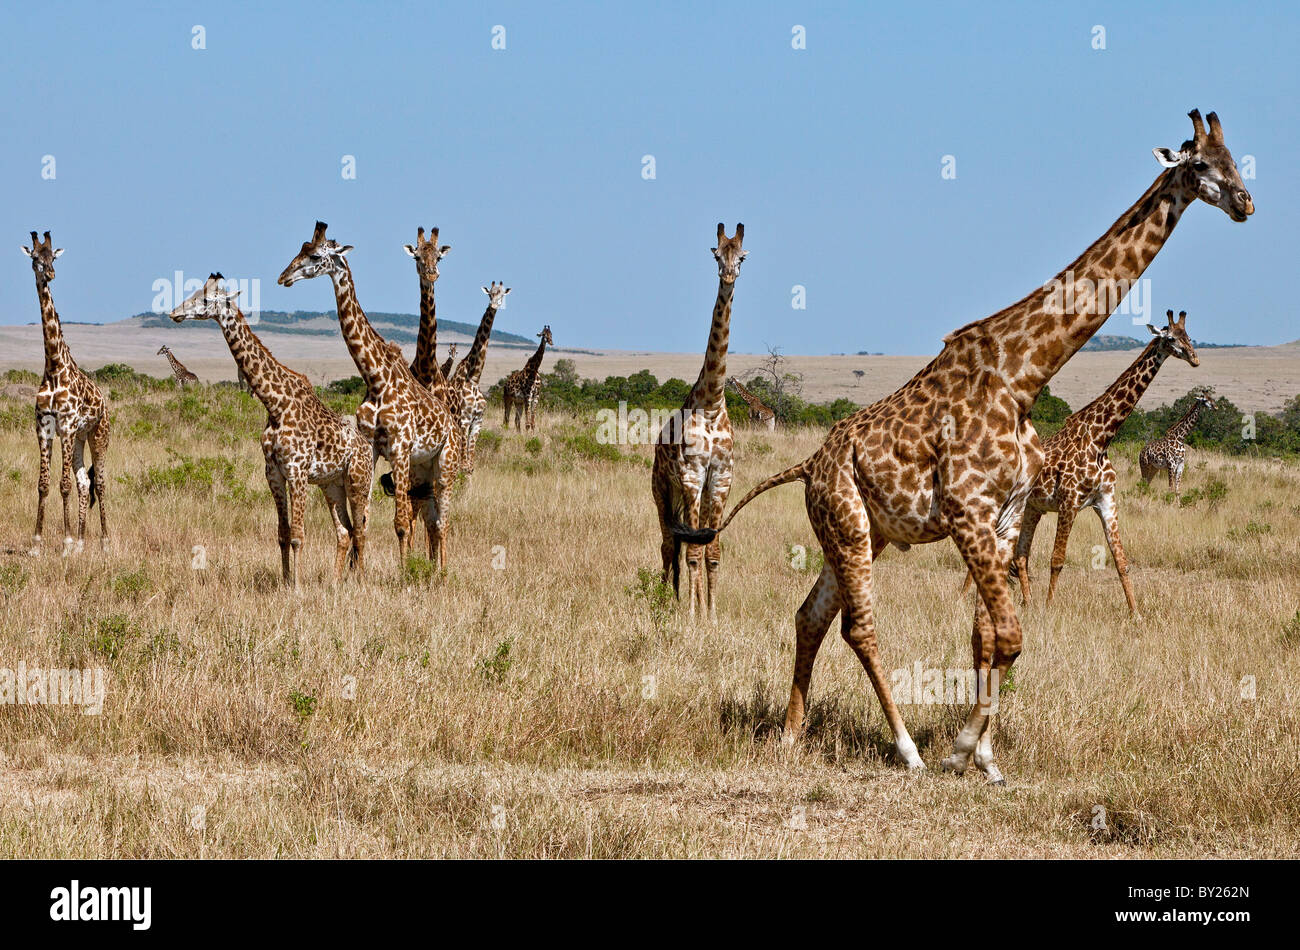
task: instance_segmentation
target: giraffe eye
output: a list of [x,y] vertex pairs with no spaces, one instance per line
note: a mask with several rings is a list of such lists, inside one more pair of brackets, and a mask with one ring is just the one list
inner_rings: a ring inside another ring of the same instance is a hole
[[1193,162],[1193,168],[1198,171],[1205,171],[1209,167],[1207,163],[1198,159],[1197,161]]

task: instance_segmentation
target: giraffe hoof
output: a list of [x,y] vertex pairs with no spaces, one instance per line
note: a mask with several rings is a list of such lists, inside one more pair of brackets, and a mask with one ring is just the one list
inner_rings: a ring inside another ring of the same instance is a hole
[[958,776],[963,775],[968,766],[968,758],[954,754],[942,760],[941,765],[942,772],[951,772]]

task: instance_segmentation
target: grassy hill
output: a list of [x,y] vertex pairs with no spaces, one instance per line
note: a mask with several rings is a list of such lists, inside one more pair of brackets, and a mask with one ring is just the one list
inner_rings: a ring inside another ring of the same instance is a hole
[[[1105,351],[1142,349],[1146,346],[1147,340],[1121,335],[1098,334],[1094,336],[1082,347],[1082,351]],[[1194,341],[1194,346],[1201,349],[1230,348],[1240,346],[1239,344],[1223,344]]]
[[[264,310],[259,312],[256,328],[259,332],[267,332],[306,335],[330,336],[339,335],[336,311],[297,311],[289,312]],[[366,316],[385,338],[400,343],[416,342],[420,317],[416,314],[368,311]],[[179,325],[163,314],[146,312],[134,315],[141,327],[173,327]],[[476,334],[479,325],[439,318],[438,325],[441,331],[462,333],[471,337]],[[496,342],[532,345],[535,341],[520,335],[493,329],[490,340]],[[188,327],[210,325],[202,321],[187,321],[179,326]]]

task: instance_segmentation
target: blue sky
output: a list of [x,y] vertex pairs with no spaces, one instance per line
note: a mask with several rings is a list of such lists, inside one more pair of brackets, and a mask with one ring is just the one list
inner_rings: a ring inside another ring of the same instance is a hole
[[[737,351],[932,353],[946,331],[1001,308],[1052,276],[1109,226],[1159,173],[1150,148],[1179,145],[1190,133],[1187,110],[1218,111],[1234,156],[1254,155],[1256,215],[1240,226],[1204,203],[1192,208],[1149,271],[1152,309],[1186,309],[1195,339],[1271,345],[1300,337],[1289,280],[1295,269],[1296,160],[1300,11],[1280,4],[1242,11],[1222,3],[936,4],[745,3],[248,4],[7,4],[0,16],[2,222],[11,247],[0,283],[0,324],[38,319],[32,272],[16,248],[35,227],[66,248],[53,292],[64,320],[113,320],[151,307],[154,282],[176,272],[260,278],[263,309],[331,309],[334,298],[325,280],[278,288],[274,279],[321,217],[348,244],[362,306],[375,311],[417,311],[415,268],[401,249],[420,225],[440,225],[449,253],[438,286],[440,317],[476,321],[486,300],[478,287],[499,278],[514,288],[497,326],[530,336],[549,322],[559,346],[701,351],[718,277],[709,250],[718,220],[746,223],[747,260],[736,293],[732,340]],[[1117,315],[1103,332],[1137,333],[1128,315]],[[806,310],[791,309],[793,286],[806,287]],[[806,50],[791,49],[794,25],[806,27]],[[956,179],[941,177],[942,156],[955,156]],[[343,155],[355,156],[356,179],[342,177]],[[643,179],[643,155],[654,155],[656,179]],[[494,26],[505,26],[505,50],[492,49]],[[206,49],[192,49],[194,25],[204,27]],[[55,158],[55,179],[41,178],[45,155]],[[1094,26],[1105,27],[1105,50],[1094,49]]]

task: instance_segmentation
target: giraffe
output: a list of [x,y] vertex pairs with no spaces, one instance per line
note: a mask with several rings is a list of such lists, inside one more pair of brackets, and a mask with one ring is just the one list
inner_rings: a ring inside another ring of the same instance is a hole
[[474,340],[468,353],[455,368],[451,381],[451,387],[458,392],[460,401],[459,425],[466,447],[465,471],[468,475],[473,473],[476,443],[486,409],[486,399],[479,386],[492,327],[497,311],[504,306],[505,297],[512,291],[501,282],[494,282],[482,289],[489,299]]
[[449,345],[447,358],[441,366],[441,370],[444,378],[450,379],[453,369],[457,347],[454,342]]
[[252,331],[236,302],[239,291],[228,292],[221,286],[222,274],[213,272],[202,287],[169,313],[175,322],[210,318],[218,323],[238,367],[267,411],[267,423],[261,439],[267,481],[276,504],[283,581],[300,590],[298,561],[303,539],[304,512],[308,485],[319,485],[332,517],[336,534],[335,583],[342,579],[345,561],[361,573],[374,462],[370,447],[359,433],[319,399],[309,378],[282,365]]
[[[1089,507],[1097,512],[1132,616],[1137,616],[1137,606],[1128,574],[1128,561],[1119,536],[1115,470],[1106,450],[1169,356],[1182,359],[1195,368],[1200,362],[1185,328],[1186,312],[1182,311],[1176,321],[1172,310],[1167,311],[1167,327],[1148,326],[1154,337],[1131,365],[1105,392],[1066,420],[1059,431],[1043,442],[1044,464],[1035,477],[1027,499],[1014,555],[1013,572],[1019,577],[1023,604],[1030,603],[1029,557],[1037,525],[1044,514],[1055,510],[1058,516],[1047,601],[1050,605],[1064,561],[1069,534],[1078,512]],[[973,577],[968,572],[963,594],[970,585]]]
[[946,335],[942,352],[897,392],[835,424],[820,449],[804,461],[761,482],[736,505],[717,529],[701,530],[676,524],[675,536],[689,543],[712,543],[749,500],[777,485],[802,480],[809,519],[823,551],[826,564],[797,614],[794,672],[783,740],[793,743],[801,730],[814,658],[832,619],[842,612],[841,633],[865,668],[893,732],[897,753],[909,769],[925,768],[895,703],[878,653],[871,590],[872,561],[891,543],[902,549],[951,537],[972,573],[979,592],[971,638],[978,697],[941,767],[962,775],[973,761],[991,784],[1005,784],[994,758],[991,727],[999,686],[1022,648],[1021,628],[1009,589],[1008,572],[1026,498],[1045,455],[1028,416],[1042,388],[1111,315],[1131,282],[1139,278],[1172,233],[1183,212],[1197,198],[1222,209],[1233,221],[1242,222],[1255,210],[1224,141],[1216,114],[1210,113],[1208,134],[1198,111],[1192,111],[1194,137],[1177,149],[1153,150],[1164,170],[1134,204],[1061,274],[1007,308]]
[[416,245],[404,244],[405,252],[415,260],[420,290],[420,322],[415,360],[410,364],[411,373],[422,385],[432,389],[436,378],[444,377],[441,381],[445,386],[445,376],[436,360],[437,330],[435,295],[435,284],[439,276],[438,263],[451,249],[450,245],[438,246],[439,228],[432,228],[426,241],[424,227],[418,227]]
[[765,405],[735,377],[731,377],[729,381],[748,406],[750,421],[765,428],[768,432],[774,432],[776,425],[776,419],[774,411]]
[[1202,387],[1192,392],[1193,402],[1181,418],[1166,433],[1164,437],[1146,443],[1138,456],[1142,482],[1149,482],[1160,469],[1167,470],[1169,490],[1178,493],[1186,457],[1186,445],[1185,440],[1194,428],[1203,409],[1214,409],[1215,405],[1212,388]]
[[[108,548],[105,459],[110,441],[111,426],[106,398],[94,381],[77,365],[66,342],[49,285],[55,278],[54,262],[65,250],[53,246],[49,230],[40,239],[31,231],[32,247],[20,246],[23,253],[31,259],[41,314],[45,358],[42,380],[35,399],[35,421],[40,457],[36,522],[30,554],[40,556],[46,499],[49,491],[51,458],[54,438],[60,441],[62,464],[60,489],[63,501],[65,554],[83,551],[87,517],[91,504],[99,503],[101,549]],[[77,509],[77,536],[72,538],[72,501],[75,488]],[[88,470],[84,463],[84,451],[89,442],[92,463]]]
[[505,379],[503,387],[503,397],[505,408],[504,426],[509,429],[511,407],[515,409],[515,425],[517,430],[521,429],[520,421],[522,416],[528,431],[535,428],[536,416],[535,412],[541,389],[539,373],[546,346],[554,344],[549,325],[545,325],[542,331],[537,335],[540,339],[539,347],[529,359],[522,370],[516,370]]
[[[696,381],[683,403],[680,418],[669,422],[660,433],[655,448],[651,485],[661,530],[662,581],[666,584],[671,574],[674,591],[680,597],[680,549],[683,541],[675,534],[674,525],[684,524],[693,529],[716,529],[722,518],[732,478],[733,433],[725,402],[726,358],[734,285],[747,252],[743,250],[744,226],[738,223],[733,238],[726,237],[723,223],[717,225],[717,246],[711,249],[718,266],[719,281],[704,364]],[[694,620],[697,605],[712,618],[716,616],[717,573],[720,560],[720,545],[712,535],[699,542],[686,543],[690,618]],[[707,577],[707,597],[700,561],[703,555]]]
[[183,390],[190,383],[198,383],[199,379],[195,374],[187,369],[174,355],[168,346],[164,344],[155,355],[165,355],[178,382]]
[[[416,245],[403,245],[406,252],[415,260],[420,288],[420,326],[418,335],[416,356],[410,367],[412,375],[439,400],[447,406],[456,420],[464,413],[463,397],[460,391],[449,384],[447,376],[436,361],[436,313],[434,285],[439,276],[438,263],[451,248],[447,245],[438,247],[438,228],[432,229],[430,238],[426,241],[423,227],[418,227]],[[464,451],[464,436],[458,426],[453,436],[457,444],[456,456],[460,461],[460,469],[465,472],[468,461]],[[394,494],[394,483],[392,472],[380,475],[380,484],[383,491],[390,496]]]
[[367,396],[356,413],[358,431],[372,447],[373,458],[383,454],[392,466],[395,501],[394,529],[397,537],[399,566],[404,564],[411,545],[412,502],[420,500],[428,534],[428,556],[440,567],[445,565],[450,496],[459,462],[459,446],[454,419],[448,407],[414,379],[399,347],[385,340],[373,329],[357,300],[353,278],[345,256],[353,248],[326,237],[327,224],[317,221],[312,237],[278,277],[278,284],[288,287],[300,280],[328,275],[333,285],[341,330],[351,356],[367,386]]

